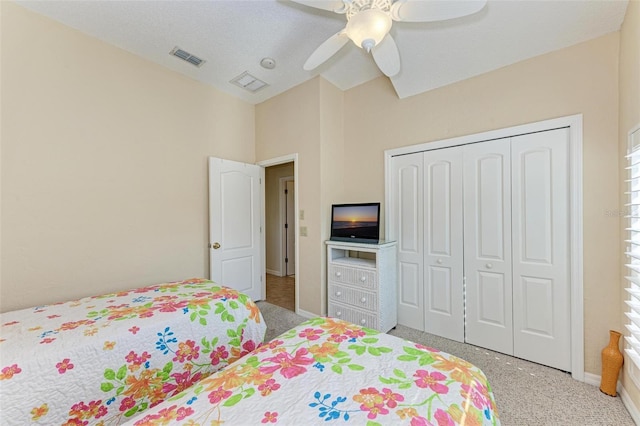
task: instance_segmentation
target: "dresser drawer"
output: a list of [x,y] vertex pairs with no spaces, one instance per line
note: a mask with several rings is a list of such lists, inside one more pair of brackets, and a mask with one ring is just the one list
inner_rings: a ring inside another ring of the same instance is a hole
[[377,311],[377,294],[343,286],[330,282],[329,289],[329,298],[334,301],[360,308],[367,309],[373,311]]
[[342,319],[361,326],[376,329],[378,328],[378,320],[376,314],[369,313],[350,307],[332,302],[329,303],[328,316],[330,317]]
[[368,270],[344,266],[340,266],[333,264],[329,264],[329,275],[328,280],[340,283],[356,285],[365,289],[376,290],[378,283],[378,277],[376,272]]

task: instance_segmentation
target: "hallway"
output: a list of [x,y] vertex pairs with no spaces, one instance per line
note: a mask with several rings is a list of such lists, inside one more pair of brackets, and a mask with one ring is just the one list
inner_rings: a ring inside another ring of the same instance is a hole
[[270,303],[295,312],[295,276],[287,276],[281,277],[269,274],[266,275],[267,282],[266,301]]

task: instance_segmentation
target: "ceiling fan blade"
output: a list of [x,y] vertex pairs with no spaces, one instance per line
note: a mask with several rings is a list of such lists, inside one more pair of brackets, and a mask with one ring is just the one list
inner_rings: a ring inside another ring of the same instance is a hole
[[391,13],[392,19],[396,21],[413,22],[428,22],[452,19],[473,14],[483,9],[488,0],[453,0],[398,0],[391,6]]
[[345,13],[347,8],[345,2],[341,0],[290,0],[294,2],[316,8],[330,11],[338,13]]
[[400,70],[400,59],[397,45],[391,35],[387,34],[381,42],[372,49],[372,55],[379,69],[388,77],[392,77],[398,74]]
[[324,42],[312,53],[303,66],[303,69],[308,71],[313,69],[322,64],[341,49],[349,40],[349,39],[344,30],[342,30],[332,36]]

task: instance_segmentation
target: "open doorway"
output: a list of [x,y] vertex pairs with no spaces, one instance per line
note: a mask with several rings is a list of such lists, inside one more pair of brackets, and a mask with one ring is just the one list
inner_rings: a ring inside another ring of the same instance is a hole
[[266,301],[295,312],[296,298],[295,274],[296,268],[296,242],[295,233],[297,228],[296,224],[295,181],[294,162],[290,161],[265,167],[265,258],[266,280]]

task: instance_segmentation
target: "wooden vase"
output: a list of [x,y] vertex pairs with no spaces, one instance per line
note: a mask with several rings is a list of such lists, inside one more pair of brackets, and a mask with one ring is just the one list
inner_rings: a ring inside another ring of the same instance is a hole
[[616,390],[617,386],[618,376],[624,360],[623,355],[619,349],[619,341],[622,334],[618,332],[610,329],[610,337],[609,344],[601,351],[602,359],[602,372],[600,390],[606,394],[615,397],[617,394]]

